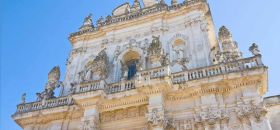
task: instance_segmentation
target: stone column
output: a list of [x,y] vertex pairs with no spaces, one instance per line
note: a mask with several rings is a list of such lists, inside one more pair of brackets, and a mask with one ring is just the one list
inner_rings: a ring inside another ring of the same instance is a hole
[[99,125],[99,113],[97,107],[98,106],[93,106],[89,107],[86,107],[84,113],[84,115],[81,121],[82,121],[82,130],[100,130]]
[[162,94],[161,93],[159,94],[154,94],[149,96],[149,102],[147,118],[148,118],[148,122],[150,130],[164,130],[167,124],[167,120],[165,116],[164,107],[164,98]]

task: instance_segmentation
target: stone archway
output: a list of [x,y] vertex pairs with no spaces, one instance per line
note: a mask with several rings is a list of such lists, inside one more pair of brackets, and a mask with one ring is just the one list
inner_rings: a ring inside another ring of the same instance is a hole
[[145,61],[144,55],[144,51],[143,50],[139,48],[133,47],[134,48],[130,48],[124,51],[118,56],[117,61],[118,67],[116,68],[117,73],[120,75],[120,79],[123,80],[128,80],[133,79],[136,74],[137,71],[141,70]]

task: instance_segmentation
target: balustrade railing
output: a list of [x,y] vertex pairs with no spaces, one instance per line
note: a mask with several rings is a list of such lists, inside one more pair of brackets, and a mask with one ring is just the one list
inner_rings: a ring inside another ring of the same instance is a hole
[[99,80],[97,81],[85,82],[80,84],[78,88],[78,92],[77,90],[76,93],[80,93],[99,90],[105,89],[103,88],[107,85],[106,84],[104,80]]
[[[104,80],[97,81],[85,82],[78,85],[76,89],[74,94],[79,93],[101,90],[105,91],[107,94],[111,94],[130,90],[135,89],[138,84],[144,85],[148,83],[153,83],[149,81],[154,79],[158,79],[170,76],[173,84],[177,84],[184,83],[189,81],[203,78],[207,78],[213,76],[235,72],[244,71],[249,69],[253,69],[259,67],[264,67],[264,66],[261,60],[261,56],[259,55],[253,57],[242,59],[235,61],[206,67],[194,69],[176,73],[171,74],[169,66],[155,68],[153,69],[142,71],[137,72],[137,76],[133,80],[129,80],[121,81],[117,83],[110,84],[106,84]],[[21,104],[17,106],[17,113],[23,113],[49,108],[57,107],[66,105],[70,105],[74,103],[71,95],[66,97],[60,97],[42,101],[29,103]]]
[[130,80],[128,81],[123,81],[116,83],[115,83],[108,85],[105,91],[106,91],[106,93],[110,94],[120,92],[129,90],[134,89],[135,89],[135,82],[134,80]]
[[23,113],[30,112],[43,109],[48,108],[50,108],[62,106],[74,104],[73,103],[72,97],[70,97],[66,96],[68,97],[63,97],[55,98],[47,100],[43,100],[38,102],[34,102],[22,104],[19,104],[17,107],[17,113]]
[[251,57],[249,58],[241,59],[236,61],[225,63],[220,64],[206,67],[189,70],[182,72],[172,74],[172,80],[173,84],[177,84],[187,82],[185,81],[195,80],[201,78],[209,77],[221,74],[231,73],[233,72],[242,71],[248,69],[255,68],[263,65],[261,61],[261,57],[260,55],[258,56]]
[[165,77],[169,75],[170,75],[171,72],[169,66],[164,66],[166,67],[160,67],[147,70],[141,71],[137,73],[137,80],[140,81],[147,81],[152,79]]

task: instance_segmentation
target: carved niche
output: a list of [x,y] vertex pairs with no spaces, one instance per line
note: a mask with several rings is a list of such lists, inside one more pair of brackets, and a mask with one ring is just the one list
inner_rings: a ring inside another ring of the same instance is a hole
[[81,82],[85,81],[96,80],[103,80],[107,77],[109,69],[108,70],[109,59],[105,50],[104,48],[102,51],[98,53],[94,60],[90,60],[85,66],[85,69],[83,70],[79,73],[80,79]]

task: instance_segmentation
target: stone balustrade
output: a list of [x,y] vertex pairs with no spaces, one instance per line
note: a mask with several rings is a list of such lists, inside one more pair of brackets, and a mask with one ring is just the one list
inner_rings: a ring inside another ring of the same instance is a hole
[[261,60],[261,55],[260,55],[252,57],[243,59],[241,59],[236,61],[225,63],[215,65],[206,67],[189,70],[182,72],[172,74],[172,83],[174,84],[178,84],[193,80],[214,76],[218,75],[223,74],[241,71],[258,67],[263,66],[263,64]]
[[[104,90],[104,92],[108,94],[112,94],[126,91],[131,90],[137,88],[137,85],[141,84],[141,87],[147,83],[152,83],[151,80],[164,78],[165,77],[171,77],[172,83],[175,84],[179,84],[194,80],[211,77],[212,76],[242,71],[259,67],[264,67],[264,66],[261,60],[261,54],[253,57],[242,59],[232,62],[227,63],[223,63],[211,66],[199,68],[171,74],[169,66],[160,67],[152,69],[137,72],[135,79],[131,80],[124,80],[117,83],[107,84],[104,80],[96,81],[85,82],[78,85],[74,93],[71,94],[76,94],[94,91],[100,90]],[[61,97],[43,101],[37,102],[27,103],[18,105],[17,109],[17,113],[23,113],[48,108],[56,107],[73,104],[73,99],[69,96],[65,97]]]
[[72,97],[68,96],[64,97],[54,98],[53,99],[38,101],[40,102],[34,102],[22,104],[20,104],[17,106],[17,110],[16,114],[21,113],[23,113],[35,111],[47,108],[51,108],[58,107],[62,106],[71,105],[74,103],[72,99]]
[[170,73],[170,69],[169,66],[165,66],[163,67],[159,67],[147,70],[141,71],[137,73],[137,80],[140,81],[144,80],[144,81],[156,78],[159,78],[164,77],[170,75],[171,71]]
[[97,81],[93,81],[81,83],[78,87],[78,89],[74,92],[77,93],[81,93],[86,92],[99,90],[103,90],[105,88],[106,84],[107,83],[103,80],[99,80]]
[[135,89],[135,82],[134,80],[130,80],[128,81],[123,81],[116,83],[115,83],[108,85],[105,91],[107,92],[105,93],[111,94],[119,92],[121,92],[129,90]]

